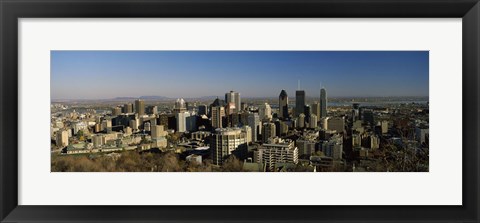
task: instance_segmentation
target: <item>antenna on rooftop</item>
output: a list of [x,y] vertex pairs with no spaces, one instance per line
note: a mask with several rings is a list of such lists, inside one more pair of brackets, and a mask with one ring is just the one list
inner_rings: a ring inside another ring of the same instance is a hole
[[300,80],[298,80],[298,86],[297,90],[300,90]]

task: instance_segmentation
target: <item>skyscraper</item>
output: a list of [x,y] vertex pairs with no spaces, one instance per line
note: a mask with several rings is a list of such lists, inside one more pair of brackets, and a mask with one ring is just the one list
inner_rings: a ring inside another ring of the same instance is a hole
[[235,106],[235,112],[238,113],[241,109],[241,104],[240,93],[238,92],[231,91],[225,94],[225,100],[227,104],[231,102],[233,102]]
[[198,115],[207,115],[208,113],[208,109],[207,105],[202,105],[204,104],[198,106]]
[[191,116],[190,115],[190,113],[186,112],[181,112],[176,114],[177,128],[177,132],[183,132],[187,131],[187,117]]
[[295,117],[297,117],[301,114],[303,113],[304,115],[305,101],[305,96],[306,98],[305,91],[303,90],[297,90],[296,92],[296,96],[295,100],[296,102],[295,113]]
[[359,105],[360,107],[359,103],[353,103],[352,108],[352,122],[356,122],[355,121],[360,119]]
[[147,106],[147,110],[146,108],[148,114],[152,114],[156,115],[158,112],[158,107],[156,106],[151,105],[153,106]]
[[124,104],[123,109],[123,113],[133,113],[133,104],[129,103],[128,104]]
[[288,96],[285,90],[282,89],[282,90],[279,96],[279,110],[278,117],[282,119],[284,119],[288,118]]
[[258,113],[250,113],[248,116],[248,125],[251,127],[252,131],[252,140],[253,142],[257,141],[257,136],[260,130],[260,119]]
[[302,112],[298,117],[298,125],[297,123],[298,128],[304,128],[305,126],[305,116]]
[[145,114],[145,104],[144,100],[138,99],[136,100],[135,101],[135,106],[136,114],[137,112],[139,116],[141,116]]
[[274,138],[276,135],[276,127],[274,123],[268,122],[270,123],[265,123],[263,124],[262,133],[262,141],[265,143],[267,143],[270,138]]
[[225,115],[225,111],[224,107],[220,106],[215,106],[217,107],[212,107],[211,111],[212,113],[211,122],[212,120],[212,126],[214,129],[218,128],[222,128],[222,119]]
[[305,122],[310,123],[310,116],[312,112],[311,111],[311,107],[307,104],[306,106],[305,104],[304,112],[305,118]]
[[315,114],[311,114],[310,116],[309,123],[309,127],[314,129],[318,127],[317,126],[318,120],[316,115]]
[[112,110],[112,114],[113,116],[117,116],[121,114],[122,112],[122,111],[121,107],[114,107]]
[[264,103],[264,104],[259,105],[259,112],[260,120],[270,119],[272,118],[271,107],[268,103]]
[[322,88],[320,91],[320,118],[323,118],[327,116],[327,94],[325,88]]
[[320,103],[316,101],[311,105],[312,113],[313,114],[317,116],[318,119],[320,116]]
[[186,103],[185,102],[183,98],[180,98],[176,100],[174,107],[174,112],[175,114],[179,113],[183,113],[183,112],[187,111]]

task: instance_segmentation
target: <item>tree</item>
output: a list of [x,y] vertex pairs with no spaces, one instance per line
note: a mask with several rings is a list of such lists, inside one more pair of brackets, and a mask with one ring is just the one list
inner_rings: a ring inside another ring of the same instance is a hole
[[223,162],[222,166],[222,170],[225,172],[241,172],[243,169],[243,164],[240,160],[235,157],[235,155],[231,155]]

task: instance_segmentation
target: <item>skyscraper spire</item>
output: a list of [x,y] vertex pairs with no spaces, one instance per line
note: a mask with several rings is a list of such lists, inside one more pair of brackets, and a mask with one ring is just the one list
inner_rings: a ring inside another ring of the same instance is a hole
[[298,80],[298,85],[297,90],[300,90],[300,80]]

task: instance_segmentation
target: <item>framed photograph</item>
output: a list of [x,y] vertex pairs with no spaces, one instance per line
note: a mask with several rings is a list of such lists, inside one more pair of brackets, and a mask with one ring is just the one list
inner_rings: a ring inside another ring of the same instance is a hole
[[289,0],[259,1],[168,1],[162,0],[140,1],[41,0],[31,1],[4,1],[0,3],[1,18],[0,133],[0,221],[6,222],[293,222],[479,222],[479,155],[478,148],[479,44],[480,6],[476,0],[456,1],[415,0],[411,1],[293,1]]

